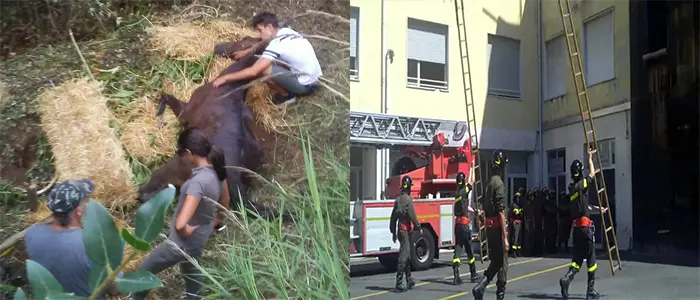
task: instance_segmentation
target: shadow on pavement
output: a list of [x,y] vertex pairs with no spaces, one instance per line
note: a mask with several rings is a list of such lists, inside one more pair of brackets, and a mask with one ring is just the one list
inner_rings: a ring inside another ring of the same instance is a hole
[[453,286],[452,282],[453,283],[452,279],[448,280],[442,279],[424,279],[420,281],[423,282],[436,283],[440,284],[449,285]]
[[[556,294],[534,293],[529,293],[527,294],[521,294],[517,295],[517,298],[538,299],[563,299],[560,294]],[[585,295],[582,295],[570,294],[568,298],[569,299],[586,299]],[[604,298],[605,296],[606,295],[600,294],[600,298]]]
[[375,291],[385,291],[394,293],[398,293],[394,287],[386,287],[372,286],[368,286],[364,289]]

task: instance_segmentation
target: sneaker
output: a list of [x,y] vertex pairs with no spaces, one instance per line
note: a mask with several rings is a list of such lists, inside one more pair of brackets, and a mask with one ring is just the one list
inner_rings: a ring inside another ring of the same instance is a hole
[[277,105],[288,104],[294,103],[296,99],[295,95],[293,93],[289,92],[287,96],[284,96],[280,94],[277,94],[274,98],[273,102]]

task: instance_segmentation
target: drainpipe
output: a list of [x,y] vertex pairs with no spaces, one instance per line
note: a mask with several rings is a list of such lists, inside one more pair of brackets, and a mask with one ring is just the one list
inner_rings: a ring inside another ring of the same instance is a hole
[[[376,162],[375,166],[376,182],[376,199],[381,199],[383,189],[384,191],[385,181],[383,163],[384,157],[384,153],[383,149],[377,149]],[[382,57],[380,61],[380,66],[381,70],[384,70],[384,56],[385,42],[384,38],[385,26],[384,18],[385,14],[385,0],[381,0],[381,22],[380,37],[381,49],[380,53]],[[385,93],[384,89],[385,83],[385,76],[382,72],[380,82],[380,99],[381,111],[384,111],[384,97]]]
[[544,161],[543,136],[543,111],[544,93],[542,57],[543,40],[542,33],[542,1],[538,1],[537,18],[537,33],[538,37],[537,38],[538,84],[538,134],[539,156],[539,170],[538,186],[544,186]]
[[[384,57],[384,63],[383,61],[384,69],[384,81],[383,92],[383,113],[388,115],[388,66],[393,63],[394,53],[393,49],[388,49]],[[384,148],[383,151],[383,178],[386,179],[390,176],[390,148]]]

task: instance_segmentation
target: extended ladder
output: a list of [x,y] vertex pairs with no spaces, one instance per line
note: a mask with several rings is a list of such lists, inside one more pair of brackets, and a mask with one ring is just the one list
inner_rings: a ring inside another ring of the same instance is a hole
[[401,145],[430,146],[433,142],[434,136],[440,133],[444,134],[445,142],[445,147],[462,147],[467,137],[465,134],[467,127],[466,122],[460,121],[441,120],[390,115],[355,112],[350,112],[349,120],[350,132],[350,143],[362,144]]
[[[601,162],[597,139],[595,131],[585,79],[582,61],[572,18],[570,0],[558,0],[569,56],[569,60],[581,116],[581,121],[583,126],[585,139],[589,155],[596,155],[598,166],[601,167]],[[595,176],[593,185],[600,209],[602,225],[612,273],[614,275],[616,270],[621,270],[622,268],[617,241],[612,219],[612,213],[609,208],[605,214],[602,209],[609,206],[608,197],[604,177],[602,172],[598,172],[601,177]]]
[[[454,0],[460,52],[460,59],[462,70],[462,78],[463,82],[467,116],[467,128],[472,147],[472,152],[474,156],[473,167],[474,185],[474,189],[476,196],[477,209],[482,210],[483,187],[481,175],[479,150],[476,126],[476,116],[474,108],[472,84],[466,30],[466,21],[463,0]],[[485,224],[479,220],[479,216],[475,216],[476,224],[478,224],[479,231],[478,235],[480,246],[480,261],[488,260],[488,247]]]

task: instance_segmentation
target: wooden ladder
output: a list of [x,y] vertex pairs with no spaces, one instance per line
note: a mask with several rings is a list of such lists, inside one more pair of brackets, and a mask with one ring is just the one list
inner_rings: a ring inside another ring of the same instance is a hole
[[[595,155],[598,167],[600,168],[601,164],[600,154],[598,150],[598,143],[590,107],[589,96],[586,85],[582,60],[574,27],[574,23],[572,17],[570,0],[558,0],[568,51],[570,64],[579,106],[586,144],[589,155]],[[604,175],[602,171],[596,173],[601,176],[595,176],[593,185],[600,209],[602,226],[612,274],[615,275],[615,271],[622,269],[617,240],[613,223],[611,210],[609,209],[604,213],[602,208],[609,207],[608,195],[605,184]]]
[[[469,136],[469,140],[472,146],[472,152],[474,160],[472,163],[472,170],[474,178],[474,189],[477,205],[477,209],[482,210],[481,204],[483,196],[483,184],[481,176],[480,158],[476,126],[475,112],[474,107],[470,65],[468,51],[466,19],[464,9],[464,0],[454,0],[460,53],[460,59],[462,71],[462,77],[464,89],[464,97],[466,106],[467,118],[467,127]],[[480,231],[478,235],[480,246],[480,253],[479,257],[482,264],[484,260],[488,260],[488,247],[485,224],[479,221],[478,215],[474,218]]]

